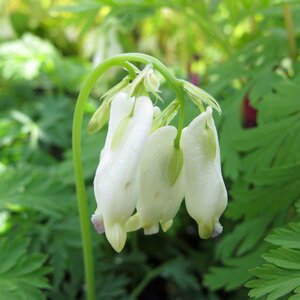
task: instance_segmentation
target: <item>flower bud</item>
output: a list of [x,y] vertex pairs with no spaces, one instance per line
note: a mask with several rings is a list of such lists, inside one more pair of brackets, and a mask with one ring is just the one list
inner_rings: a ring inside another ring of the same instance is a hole
[[149,68],[145,74],[144,81],[144,85],[147,91],[152,93],[156,93],[159,92],[160,83],[159,79],[155,74],[153,69],[151,67],[150,70]]
[[152,93],[158,99],[162,101],[161,97],[157,94],[159,93],[159,88],[160,84],[159,79],[155,74],[153,68],[151,64],[148,64],[137,76],[132,82],[122,89],[122,91],[128,93],[129,97],[136,96],[143,96],[148,95],[148,92]]
[[104,127],[107,122],[109,118],[110,106],[110,104],[106,102],[103,102],[101,106],[97,109],[90,120],[88,124],[88,131],[91,135],[92,134],[98,131]]
[[154,106],[153,111],[153,117],[154,119],[160,115],[161,111],[161,110],[158,106]]

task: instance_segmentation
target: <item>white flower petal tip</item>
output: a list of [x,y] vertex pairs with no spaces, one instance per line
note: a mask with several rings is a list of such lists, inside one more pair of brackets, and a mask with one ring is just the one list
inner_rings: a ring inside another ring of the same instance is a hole
[[141,220],[139,215],[138,214],[134,214],[134,215],[130,217],[127,221],[125,225],[126,231],[129,232],[135,231],[141,228],[142,227],[141,224]]
[[214,229],[212,236],[212,238],[215,238],[216,237],[223,232],[223,226],[218,222],[217,222]]
[[212,230],[211,226],[208,225],[201,222],[199,222],[198,225],[198,231],[200,238],[205,239],[209,239],[212,235]]
[[208,106],[206,109],[206,111],[208,114],[212,114],[213,110],[211,106]]
[[218,222],[213,226],[211,224],[207,224],[200,222],[198,224],[198,228],[199,236],[203,239],[215,238],[216,237],[220,234],[222,233],[223,229],[222,225]]
[[145,226],[143,227],[144,229],[144,234],[146,235],[150,235],[155,234],[159,232],[159,225],[160,224],[156,223],[154,224],[153,224],[149,226]]
[[161,222],[160,221],[161,225],[163,232],[167,232],[173,224],[173,219],[171,219],[165,222]]
[[102,216],[99,214],[96,213],[92,215],[91,220],[98,234],[101,234],[105,232],[105,230]]
[[206,239],[216,235],[222,232],[222,226],[217,222],[225,209],[227,205],[227,191],[222,176],[220,158],[220,152],[217,133],[212,114],[212,108],[208,107],[206,111],[202,113],[190,123],[183,133],[181,142],[184,156],[184,173],[186,178],[185,197],[186,208],[191,217],[198,223],[198,229],[200,237]]
[[111,245],[116,252],[121,252],[125,245],[127,235],[125,230],[123,225],[122,227],[121,224],[117,223],[114,224],[110,226],[107,226],[105,233],[108,240]]

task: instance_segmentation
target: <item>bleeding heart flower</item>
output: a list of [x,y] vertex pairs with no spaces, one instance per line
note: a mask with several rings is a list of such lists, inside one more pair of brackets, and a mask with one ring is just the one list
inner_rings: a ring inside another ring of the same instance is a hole
[[[184,180],[182,168],[183,164],[182,155],[182,151],[174,148],[174,143],[177,133],[177,129],[172,126],[165,126],[158,129],[150,136],[141,162],[140,183],[139,199],[136,207],[137,213],[129,219],[126,225],[128,231],[136,230],[143,227],[145,234],[153,234],[159,232],[159,223],[161,224],[163,231],[167,231],[170,227],[184,197]],[[181,153],[181,164],[178,168],[174,156],[174,151]],[[180,169],[177,173],[175,169]],[[174,169],[174,164],[176,165]]]
[[149,97],[143,96],[134,99],[130,99],[127,93],[119,93],[111,103],[111,107],[108,132],[104,148],[101,154],[100,162],[97,169],[94,181],[94,190],[98,208],[92,217],[92,221],[96,229],[100,233],[105,232],[107,238],[114,249],[119,253],[124,246],[126,239],[126,235],[125,224],[133,212],[137,203],[139,190],[139,167],[140,163],[152,124],[153,114],[153,106]]
[[190,215],[198,224],[198,230],[201,238],[207,238],[217,235],[222,232],[222,227],[218,221],[227,204],[227,191],[221,173],[220,152],[217,133],[212,114],[212,107],[207,107],[206,111],[202,113],[192,121],[189,125],[183,132],[181,144],[182,144],[184,159],[184,172],[186,185],[185,188],[185,201],[187,210]]

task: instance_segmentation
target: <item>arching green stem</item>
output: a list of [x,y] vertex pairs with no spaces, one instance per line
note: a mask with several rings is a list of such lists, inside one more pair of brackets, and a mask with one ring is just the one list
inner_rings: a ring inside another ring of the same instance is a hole
[[83,246],[83,253],[87,300],[95,300],[95,287],[93,253],[92,249],[90,220],[87,202],[85,184],[82,170],[81,149],[81,137],[84,109],[89,95],[96,82],[103,73],[110,68],[118,65],[126,68],[131,76],[135,76],[135,68],[128,62],[139,62],[145,64],[152,63],[155,68],[162,74],[175,91],[180,102],[181,107],[178,130],[178,134],[175,140],[175,147],[179,147],[181,133],[182,131],[184,119],[184,99],[183,92],[181,88],[181,84],[160,61],[148,55],[135,53],[130,53],[126,54],[123,54],[107,59],[96,68],[93,71],[86,80],[83,85],[76,103],[73,122],[72,143],[76,187],[82,240]]
[[124,68],[127,70],[131,79],[135,79],[137,75],[137,72],[139,72],[139,69],[134,65],[129,62],[127,62],[127,61],[123,63]]
[[297,41],[294,26],[293,17],[292,12],[289,5],[288,4],[284,4],[283,7],[283,15],[286,29],[287,33],[288,46],[289,50],[290,56],[293,62],[296,62],[297,60]]

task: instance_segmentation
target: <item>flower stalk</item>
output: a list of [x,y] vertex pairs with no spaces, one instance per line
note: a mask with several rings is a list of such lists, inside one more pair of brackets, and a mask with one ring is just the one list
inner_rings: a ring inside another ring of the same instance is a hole
[[283,7],[283,15],[286,29],[287,33],[288,45],[290,56],[293,62],[295,62],[297,59],[297,46],[296,37],[294,29],[293,19],[291,10],[289,5],[288,4],[284,4]]

